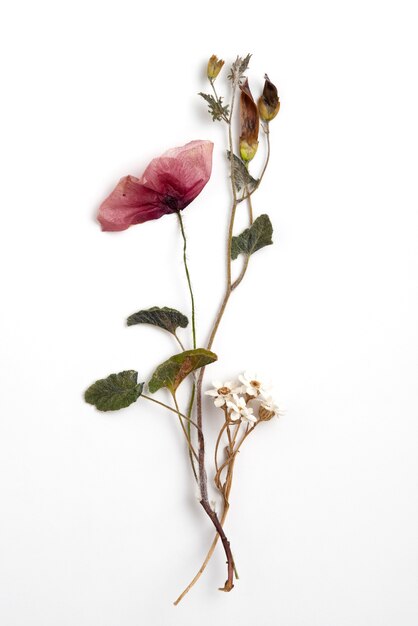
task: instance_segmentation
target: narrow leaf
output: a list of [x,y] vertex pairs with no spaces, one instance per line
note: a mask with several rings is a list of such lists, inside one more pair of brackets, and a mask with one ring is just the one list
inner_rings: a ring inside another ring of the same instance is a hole
[[85,393],[85,401],[95,406],[99,411],[109,411],[118,410],[126,407],[135,402],[143,392],[144,383],[137,383],[138,372],[132,370],[128,370],[116,374],[112,374],[106,378],[98,380],[87,389]]
[[[233,168],[234,182],[237,192],[244,188],[251,192],[258,186],[259,181],[251,176],[245,164],[239,157],[234,154],[233,157]],[[229,161],[231,158],[231,152],[227,150],[227,154]]]
[[153,375],[148,385],[149,390],[152,394],[164,387],[169,389],[173,395],[181,383],[190,373],[217,360],[217,355],[212,352],[205,349],[197,349],[195,350],[189,350],[173,356],[158,366]]
[[175,334],[178,327],[185,328],[188,324],[188,318],[180,312],[178,310],[166,307],[153,307],[146,310],[141,310],[128,317],[127,321],[127,325],[130,326],[138,324],[150,324],[161,328],[173,334]]
[[272,234],[273,230],[271,222],[267,214],[263,214],[256,219],[252,225],[238,236],[232,238],[231,257],[234,261],[240,253],[247,255],[251,255],[258,250],[268,245],[272,245]]
[[208,104],[208,111],[212,117],[213,121],[228,120],[229,112],[229,105],[223,105],[222,103],[223,97],[216,99],[211,95],[200,92],[199,94]]

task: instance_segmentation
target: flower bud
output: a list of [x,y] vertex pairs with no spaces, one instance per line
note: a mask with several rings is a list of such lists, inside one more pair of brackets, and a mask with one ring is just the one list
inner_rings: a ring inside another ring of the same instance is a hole
[[240,141],[239,145],[241,158],[246,162],[250,162],[257,152],[258,145],[259,117],[257,107],[251,93],[247,78],[242,86],[240,85],[241,92],[240,105]]
[[212,55],[208,61],[207,72],[208,79],[212,81],[216,79],[216,78],[220,72],[224,64],[223,60],[218,59],[216,55]]
[[265,75],[265,82],[262,96],[258,99],[258,109],[261,119],[265,122],[270,122],[278,114],[280,107],[280,103],[276,87],[270,81],[266,73]]

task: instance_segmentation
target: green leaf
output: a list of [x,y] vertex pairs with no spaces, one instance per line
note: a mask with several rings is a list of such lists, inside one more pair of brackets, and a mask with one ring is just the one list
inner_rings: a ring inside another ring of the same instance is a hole
[[[233,157],[233,167],[234,183],[238,192],[243,188],[245,188],[249,191],[253,191],[258,185],[259,181],[251,176],[245,164],[239,157],[234,154]],[[231,158],[231,152],[227,150],[227,154],[229,161]]]
[[222,96],[216,99],[211,95],[200,92],[198,95],[205,99],[208,104],[208,111],[212,117],[213,121],[219,121],[223,120],[228,121],[229,113],[229,105],[222,105]]
[[231,257],[234,261],[240,253],[247,255],[251,255],[258,250],[268,245],[272,245],[272,234],[273,230],[271,222],[267,214],[263,214],[257,218],[249,228],[245,230],[238,236],[232,238],[231,253]]
[[178,310],[166,307],[153,307],[146,310],[141,310],[128,317],[127,322],[128,326],[139,324],[150,324],[161,328],[173,334],[175,334],[178,327],[185,328],[189,322],[187,317],[180,312]]
[[135,402],[143,392],[144,383],[137,383],[138,372],[132,370],[128,370],[116,374],[112,374],[106,378],[98,380],[87,389],[84,396],[86,402],[96,406],[99,411],[109,411],[118,410],[126,407]]
[[154,372],[148,386],[150,392],[154,393],[161,388],[166,387],[174,395],[178,387],[185,378],[192,372],[217,360],[217,355],[212,352],[205,349],[198,349],[194,350],[189,350],[173,356],[158,366]]

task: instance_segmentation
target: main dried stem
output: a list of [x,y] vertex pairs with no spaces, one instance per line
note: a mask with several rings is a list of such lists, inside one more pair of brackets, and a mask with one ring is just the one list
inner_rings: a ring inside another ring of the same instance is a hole
[[[220,482],[220,474],[227,466],[227,474],[223,488],[220,484],[220,489],[223,496],[223,511],[220,519],[210,505],[208,495],[207,476],[205,466],[205,443],[203,433],[202,386],[206,368],[202,368],[196,381],[196,403],[198,434],[198,479],[201,496],[200,503],[216,528],[217,533],[201,567],[193,579],[173,604],[177,605],[198,580],[205,569],[211,557],[220,538],[222,542],[227,559],[227,567],[228,577],[222,591],[230,591],[233,587],[235,565],[229,542],[224,532],[223,527],[229,508],[229,497],[232,485],[233,472],[236,455],[243,442],[254,427],[247,430],[237,447],[234,449],[238,428],[232,442],[230,441],[228,460],[217,471],[216,477]],[[247,198],[250,226],[253,221],[253,213],[251,199],[251,195],[258,188],[266,170],[270,156],[270,147],[269,128],[267,124],[264,129],[267,139],[267,157],[256,188],[250,193],[246,187],[241,198],[237,197],[233,164],[233,158],[230,159],[230,169],[231,187],[233,199],[231,209],[227,236],[226,265],[226,285],[221,304],[212,327],[206,349],[210,350],[213,344],[231,294],[241,283],[246,273],[250,257],[245,258],[243,266],[236,280],[232,282],[232,266],[231,251],[237,205],[243,200]],[[228,125],[228,139],[230,155],[234,155],[234,151],[231,120],[233,115],[237,83],[233,83],[229,120],[225,120]],[[218,448],[220,436],[217,443]]]
[[[219,521],[221,526],[223,527],[229,511],[230,505],[229,501],[232,484],[234,466],[239,450],[243,443],[250,433],[254,430],[255,427],[248,429],[240,441],[234,452],[229,458],[227,474],[224,489],[222,493],[223,497],[223,510]],[[214,552],[220,537],[218,533],[217,533],[214,538],[205,558],[200,568],[192,580],[176,600],[173,605],[178,605],[188,592],[189,592],[199,579],[205,570]],[[238,428],[233,438],[234,444],[238,433]],[[222,434],[226,427],[226,422],[222,428]],[[235,569],[235,575],[237,579],[238,577],[237,573]]]
[[[202,386],[205,368],[202,368],[197,379],[196,389],[197,403],[198,447],[198,455],[199,483],[201,495],[201,504],[213,523],[223,544],[227,559],[228,569],[228,577],[223,590],[230,591],[233,587],[234,563],[228,539],[227,539],[217,516],[210,505],[208,496],[207,477],[205,466],[205,444],[203,435]],[[231,293],[231,249],[234,223],[237,204],[237,196],[236,192],[232,158],[231,161],[231,183],[233,198],[228,232],[227,245],[227,283],[220,309],[214,322],[207,346],[208,351],[213,343]],[[236,85],[233,85],[230,112],[230,120],[232,119],[235,101]],[[228,126],[229,147],[232,154],[233,146],[231,122],[229,121]]]

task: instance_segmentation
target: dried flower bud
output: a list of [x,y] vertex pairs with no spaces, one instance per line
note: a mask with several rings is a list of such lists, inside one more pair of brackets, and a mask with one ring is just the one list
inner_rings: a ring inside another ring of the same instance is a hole
[[262,96],[258,99],[258,108],[261,120],[265,122],[270,122],[278,114],[280,107],[280,103],[277,91],[277,89],[274,84],[270,82],[267,74],[264,75],[265,82]]
[[272,419],[275,415],[275,411],[267,409],[264,405],[260,405],[258,413],[259,420],[262,421],[268,421]]
[[247,78],[242,86],[240,85],[241,92],[240,105],[240,141],[239,145],[241,158],[246,162],[250,161],[255,156],[258,146],[259,118],[257,106],[252,96]]
[[208,78],[212,81],[216,79],[216,78],[220,72],[224,64],[223,60],[218,59],[216,55],[212,55],[209,60],[208,63],[207,70],[207,74]]

